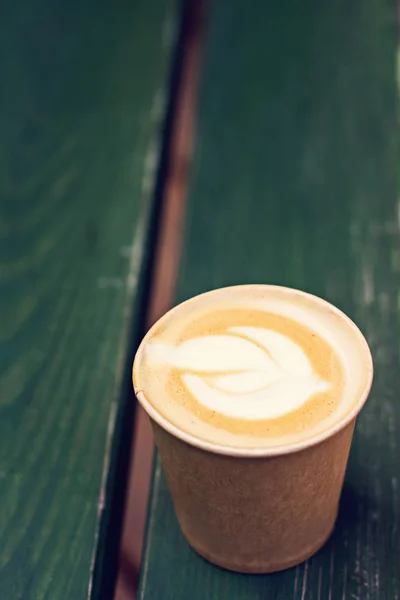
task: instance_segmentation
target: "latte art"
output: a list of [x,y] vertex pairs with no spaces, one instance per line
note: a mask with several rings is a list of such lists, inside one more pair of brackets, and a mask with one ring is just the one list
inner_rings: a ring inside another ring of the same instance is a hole
[[227,288],[210,292],[187,301],[166,314],[146,335],[136,356],[134,367],[134,383],[137,396],[154,419],[163,418],[181,431],[202,440],[229,447],[262,448],[291,444],[317,435],[348,414],[360,393],[360,385],[366,380],[365,369],[372,363],[360,332],[334,307],[316,298],[295,290],[260,285]]
[[230,327],[225,335],[215,335],[199,337],[186,341],[175,347],[171,345],[154,344],[148,348],[149,359],[165,363],[181,371],[183,380],[190,393],[202,404],[208,408],[230,417],[246,419],[269,419],[279,417],[299,408],[313,395],[328,389],[329,383],[323,380],[315,373],[304,351],[288,337],[274,331],[256,327]]

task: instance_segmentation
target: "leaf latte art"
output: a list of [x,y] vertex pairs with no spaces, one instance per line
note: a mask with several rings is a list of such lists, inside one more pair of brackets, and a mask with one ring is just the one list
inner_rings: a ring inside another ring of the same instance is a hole
[[176,346],[166,344],[152,343],[148,349],[154,361],[166,364],[179,370],[183,381],[189,391],[198,402],[212,410],[230,417],[255,420],[277,418],[296,410],[315,394],[323,392],[329,388],[329,384],[314,373],[310,362],[302,348],[288,337],[275,331],[257,327],[245,326],[241,327],[229,327],[225,335],[211,335],[192,338]]
[[133,374],[136,395],[154,421],[165,421],[182,434],[224,447],[264,449],[301,443],[332,427],[349,413],[362,392],[370,359],[365,343],[359,331],[338,309],[318,298],[296,290],[265,285],[246,285],[211,291],[184,302],[167,313],[152,327],[142,342],[135,359]]

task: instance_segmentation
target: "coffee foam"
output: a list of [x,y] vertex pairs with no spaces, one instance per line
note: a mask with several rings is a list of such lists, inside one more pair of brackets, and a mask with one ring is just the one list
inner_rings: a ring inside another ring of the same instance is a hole
[[351,409],[357,396],[358,373],[365,367],[354,349],[358,340],[349,327],[327,303],[314,304],[312,297],[291,290],[267,286],[243,286],[218,290],[195,298],[173,309],[146,336],[135,363],[137,391],[142,390],[146,397],[160,413],[178,427],[205,440],[228,445],[255,447],[290,443],[316,434],[340,418]]
[[269,419],[279,417],[296,410],[315,394],[325,391],[331,385],[318,377],[304,351],[288,337],[272,330],[254,327],[230,327],[225,335],[214,335],[193,338],[175,346],[155,343],[149,346],[149,358],[152,362],[170,366],[180,370],[184,384],[195,399],[207,408],[230,417],[251,420]]

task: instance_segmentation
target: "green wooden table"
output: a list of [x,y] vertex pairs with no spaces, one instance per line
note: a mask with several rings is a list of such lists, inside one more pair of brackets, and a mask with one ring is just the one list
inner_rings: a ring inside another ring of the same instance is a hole
[[371,344],[376,366],[376,377],[370,400],[358,421],[337,526],[331,539],[317,555],[297,568],[270,576],[245,576],[224,571],[205,562],[190,549],[180,533],[159,461],[155,462],[139,600],[341,600],[398,600],[400,596],[400,245],[398,84],[395,4],[368,0],[354,2],[305,0],[305,2],[209,0],[195,142],[188,202],[185,236],[176,302],[208,289],[235,283],[265,282],[298,287],[326,298],[348,313],[361,327]]
[[129,374],[132,350],[142,329],[141,308],[144,298],[145,268],[153,210],[152,202],[169,85],[171,61],[177,35],[178,12],[175,0],[86,0],[20,1],[2,3],[0,11],[0,155],[1,333],[0,474],[0,600],[75,600],[111,597],[117,547],[118,517],[122,512],[118,476],[127,468],[120,456],[128,456],[127,443],[132,421]]

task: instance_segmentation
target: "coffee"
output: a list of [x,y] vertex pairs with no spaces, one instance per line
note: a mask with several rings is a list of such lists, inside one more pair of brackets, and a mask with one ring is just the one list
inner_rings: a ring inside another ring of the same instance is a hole
[[157,446],[181,529],[191,546],[205,558],[221,567],[248,573],[272,572],[297,565],[317,551],[330,535],[334,525],[356,418],[367,398],[372,381],[372,360],[366,341],[352,321],[331,304],[305,293],[275,286],[254,285],[221,289],[194,298],[178,306],[160,319],[145,337],[134,360],[133,379],[137,397],[150,417]]
[[351,322],[329,304],[301,292],[272,286],[255,285],[221,289],[198,296],[180,305],[168,313],[152,328],[143,341],[135,362],[135,390],[143,394],[157,412],[179,429],[201,440],[225,446],[245,448],[262,448],[294,444],[311,438],[331,427],[351,410],[359,398],[369,364],[360,348],[361,342]]

